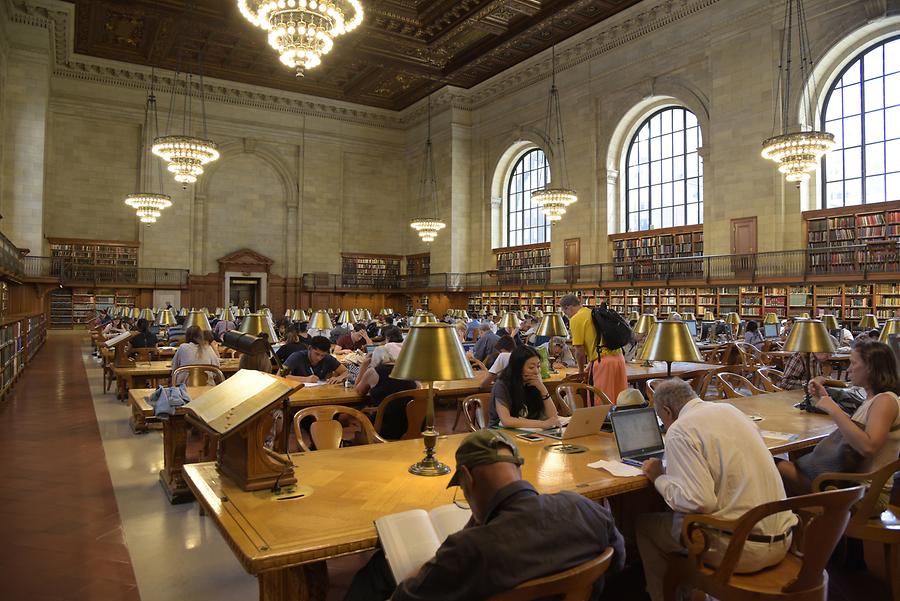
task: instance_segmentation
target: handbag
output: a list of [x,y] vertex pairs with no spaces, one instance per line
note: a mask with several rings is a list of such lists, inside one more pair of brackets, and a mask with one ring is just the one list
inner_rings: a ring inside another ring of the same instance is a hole
[[[814,447],[813,451],[799,458],[796,463],[798,470],[811,481],[821,474],[828,472],[847,472],[852,473],[859,472],[864,462],[864,457],[846,441],[840,429],[836,429]],[[854,421],[855,426],[865,429],[863,425]]]

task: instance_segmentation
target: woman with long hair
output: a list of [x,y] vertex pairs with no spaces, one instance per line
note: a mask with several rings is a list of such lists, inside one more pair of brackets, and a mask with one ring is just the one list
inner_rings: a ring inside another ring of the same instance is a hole
[[550,428],[560,425],[556,408],[546,387],[542,382],[540,369],[541,357],[534,348],[524,345],[515,348],[510,355],[508,364],[492,387],[490,409],[490,426],[541,428]]
[[[220,361],[218,355],[209,342],[209,338],[203,330],[196,326],[190,326],[185,333],[185,343],[178,346],[171,363],[171,368],[173,372],[179,367],[187,365],[204,364],[220,367]],[[177,386],[187,381],[188,373],[181,373],[173,384]],[[212,378],[208,375],[209,383],[212,384]]]
[[[819,446],[796,462],[778,461],[778,467],[789,495],[809,494],[814,479],[825,471],[853,471],[859,473],[875,471],[897,459],[900,448],[900,380],[898,376],[896,359],[890,347],[880,342],[859,343],[851,353],[848,375],[852,384],[865,390],[866,399],[851,417],[827,394],[822,376],[810,381],[809,390],[815,406],[832,417],[849,448],[843,459],[846,465],[838,466],[830,465],[823,453],[817,453]],[[890,489],[881,496],[886,500]]]

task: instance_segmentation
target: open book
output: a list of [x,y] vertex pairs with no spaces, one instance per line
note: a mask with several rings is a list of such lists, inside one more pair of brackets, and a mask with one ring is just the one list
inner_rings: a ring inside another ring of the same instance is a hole
[[462,529],[471,517],[471,510],[462,509],[452,504],[435,507],[429,512],[419,509],[388,515],[375,520],[375,525],[388,562],[397,583],[415,574],[429,560],[435,556],[437,550],[448,536]]

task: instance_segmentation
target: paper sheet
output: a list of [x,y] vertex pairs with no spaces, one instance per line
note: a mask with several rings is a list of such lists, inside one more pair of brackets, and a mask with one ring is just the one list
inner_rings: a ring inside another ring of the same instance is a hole
[[799,437],[797,434],[775,431],[761,430],[761,435],[765,438],[776,440],[787,441],[793,441],[799,439]]
[[643,474],[642,470],[636,467],[628,465],[619,461],[613,461],[599,460],[588,464],[588,467],[596,469],[602,469],[607,471],[611,474],[618,477],[631,477],[644,475]]

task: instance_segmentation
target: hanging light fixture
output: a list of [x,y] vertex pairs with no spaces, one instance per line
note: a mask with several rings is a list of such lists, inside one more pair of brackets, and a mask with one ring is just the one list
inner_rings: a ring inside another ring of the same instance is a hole
[[288,67],[296,69],[300,78],[306,71],[319,65],[323,56],[331,52],[336,38],[357,28],[363,20],[363,10],[359,0],[237,0],[237,5],[243,16],[255,26],[268,32],[268,43],[280,56],[281,62]]
[[[780,95],[780,107],[776,110],[774,130],[781,133],[764,140],[761,156],[777,163],[779,170],[790,183],[806,181],[818,165],[821,157],[835,147],[834,135],[816,130],[811,126],[813,113],[811,106],[812,99],[808,97],[802,99],[801,108],[804,124],[796,131],[791,131],[790,115],[793,51],[795,32],[799,56],[800,85],[810,80],[810,89],[814,89],[813,64],[810,52],[805,10],[802,0],[787,0],[784,21],[784,31],[781,47],[778,82]],[[778,119],[780,111],[780,130]]]
[[577,201],[577,193],[569,187],[564,134],[559,93],[556,83],[556,56],[555,44],[552,48],[552,71],[551,86],[549,94],[545,132],[555,146],[555,151],[559,154],[560,186],[553,186],[549,179],[543,189],[532,192],[531,200],[540,207],[547,220],[552,224],[560,220],[569,206]]
[[423,163],[422,178],[420,184],[420,198],[425,198],[432,206],[432,216],[413,219],[410,224],[424,242],[429,243],[435,240],[439,232],[447,226],[439,217],[438,219],[437,187],[433,156],[433,150],[431,136],[431,105],[429,96],[427,102],[427,134],[425,154]]
[[153,192],[151,183],[153,178],[151,173],[154,169],[155,164],[151,157],[150,148],[151,144],[158,132],[158,117],[155,93],[154,94],[155,72],[151,70],[151,84],[145,107],[145,116],[141,144],[141,188],[142,192],[127,195],[124,200],[125,204],[134,209],[141,222],[148,224],[155,223],[160,216],[162,210],[171,206],[171,197],[162,193],[163,187],[161,171],[156,169],[159,180],[159,192]]
[[[168,163],[168,171],[174,174],[174,179],[184,185],[196,182],[198,176],[202,174],[204,166],[218,159],[220,155],[216,143],[208,139],[202,64],[203,64],[202,51],[199,55],[199,96],[201,108],[201,119],[202,137],[194,137],[193,132],[194,127],[193,114],[193,72],[180,73],[180,63],[175,73],[173,80],[172,93],[167,122],[167,135],[154,139],[152,152]],[[176,102],[176,95],[181,75],[184,75],[185,88],[183,97],[181,133],[168,135],[171,130],[173,113]],[[179,49],[179,63],[181,62],[183,49]]]

